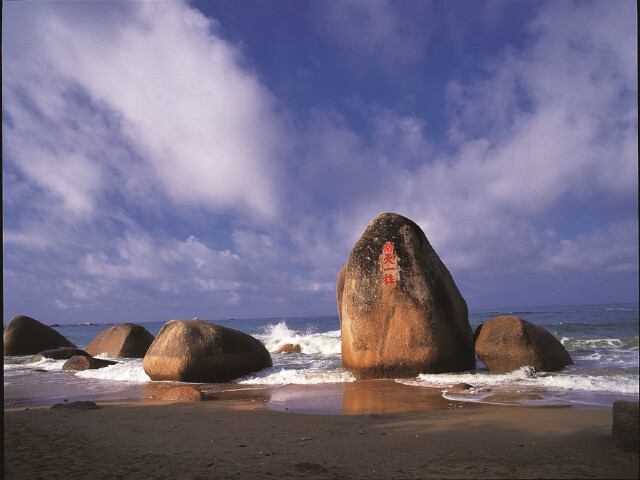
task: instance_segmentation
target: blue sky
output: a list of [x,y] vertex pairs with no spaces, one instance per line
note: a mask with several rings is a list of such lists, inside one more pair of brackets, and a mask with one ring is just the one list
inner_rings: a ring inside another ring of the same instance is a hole
[[365,226],[380,212],[393,211],[417,221],[452,274],[470,309],[638,301],[638,145],[636,5],[631,1],[327,1],[243,0],[235,2],[3,2],[3,321],[22,313],[48,323],[148,321],[198,317],[212,319],[336,314],[336,277]]

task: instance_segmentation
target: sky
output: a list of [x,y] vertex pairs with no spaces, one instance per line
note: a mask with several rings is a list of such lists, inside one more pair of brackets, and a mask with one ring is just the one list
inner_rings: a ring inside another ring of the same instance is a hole
[[372,219],[381,212],[396,212],[417,222],[450,272],[471,310],[638,301],[638,126],[636,6],[634,1],[319,0],[203,1],[188,2],[2,2],[3,322],[21,313],[47,323],[167,321],[198,316],[206,319],[336,315],[336,279],[354,244]]

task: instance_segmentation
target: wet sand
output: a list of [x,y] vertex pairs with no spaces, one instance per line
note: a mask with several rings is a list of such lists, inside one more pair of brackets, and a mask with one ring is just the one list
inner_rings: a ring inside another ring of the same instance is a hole
[[79,479],[148,478],[171,479],[302,478],[306,479],[469,478],[638,478],[638,453],[624,453],[611,443],[611,411],[568,408],[506,407],[447,401],[438,390],[412,387],[386,381],[314,386],[298,386],[208,393],[206,402],[172,403],[155,399],[172,384],[154,384],[143,392],[144,401],[123,403],[99,402],[100,409],[82,411],[41,406],[4,408],[4,472],[7,479]]

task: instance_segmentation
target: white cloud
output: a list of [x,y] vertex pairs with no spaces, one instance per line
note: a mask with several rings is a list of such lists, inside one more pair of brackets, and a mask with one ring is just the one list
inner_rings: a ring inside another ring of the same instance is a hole
[[613,223],[604,231],[598,230],[588,235],[580,235],[573,239],[562,239],[554,246],[555,250],[548,253],[542,261],[541,268],[546,271],[556,272],[561,271],[575,272],[576,271],[608,273],[615,272],[633,272],[638,270],[638,220],[632,219]]
[[[166,195],[180,205],[199,206],[216,212],[234,210],[258,217],[271,217],[278,206],[276,157],[280,148],[281,125],[274,112],[275,102],[271,95],[242,64],[242,59],[235,47],[221,38],[216,30],[216,24],[186,5],[178,2],[137,2],[130,4],[113,4],[96,15],[94,4],[7,5],[13,23],[5,25],[8,55],[4,59],[3,85],[6,93],[5,101],[14,132],[10,159],[33,180],[63,198],[64,205],[71,211],[93,211],[96,194],[108,187],[97,182],[103,172],[94,160],[91,138],[98,138],[97,146],[114,149],[108,140],[115,136],[127,142],[130,157],[143,161],[152,177],[145,182],[157,182]],[[120,159],[119,167],[122,183],[129,179],[128,168]],[[95,119],[109,116],[113,122],[107,125],[95,125]],[[94,121],[90,128],[83,128],[86,121]],[[60,113],[70,112],[60,123]],[[30,38],[24,38],[24,31],[30,31]],[[121,185],[109,184],[113,190]]]
[[[238,49],[220,37],[216,23],[180,2],[97,4],[101,15],[91,17],[83,4],[8,3],[3,28],[4,205],[9,211],[4,228],[6,285],[26,297],[73,312],[140,306],[141,311],[194,308],[188,318],[228,305],[256,316],[272,315],[276,305],[299,305],[307,312],[317,304],[319,314],[335,304],[335,280],[354,243],[372,218],[382,211],[395,211],[417,221],[456,279],[504,279],[531,274],[589,274],[637,271],[637,83],[634,22],[607,2],[571,4],[548,2],[531,21],[531,36],[522,48],[511,47],[486,62],[486,70],[472,80],[452,79],[448,89],[448,142],[439,143],[429,135],[427,119],[381,102],[340,112],[335,104],[300,113],[296,129],[285,133],[277,102],[245,66]],[[419,37],[391,2],[330,2],[335,27],[350,25],[336,39],[367,62],[408,67],[423,54],[429,34]],[[350,121],[359,114],[364,120],[356,127]],[[286,155],[279,156],[286,141],[291,145]],[[571,223],[573,214],[589,219]]]
[[[584,271],[585,265],[602,272],[637,264],[637,237],[632,235],[633,228],[614,227],[619,222],[628,226],[637,214],[637,75],[629,67],[636,55],[628,43],[635,38],[634,20],[606,2],[566,6],[568,2],[547,4],[532,24],[536,37],[520,51],[510,48],[489,63],[486,76],[469,83],[452,82],[449,91],[452,146],[432,145],[416,121],[410,122],[412,135],[406,135],[407,119],[379,110],[371,121],[386,135],[377,135],[371,154],[398,151],[397,163],[383,171],[389,178],[384,195],[368,196],[344,214],[342,224],[366,226],[366,222],[382,211],[397,211],[419,223],[446,264],[460,274],[473,277],[525,271]],[[591,205],[599,205],[611,216],[592,219],[592,230],[575,233],[561,227],[577,212],[588,212]],[[424,150],[420,169],[409,168],[413,144]],[[614,232],[624,237],[623,247],[611,249],[605,245],[615,237]],[[542,226],[567,232],[562,235],[549,235]],[[607,205],[627,205],[617,212]]]

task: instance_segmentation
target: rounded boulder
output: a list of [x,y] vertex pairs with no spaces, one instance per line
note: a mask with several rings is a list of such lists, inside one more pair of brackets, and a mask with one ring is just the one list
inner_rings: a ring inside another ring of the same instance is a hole
[[384,213],[377,216],[367,227],[351,251],[347,265],[340,272],[337,284],[338,311],[341,325],[343,366],[359,379],[414,377],[422,373],[439,373],[463,371],[474,368],[473,332],[469,324],[467,306],[452,277],[430,244],[421,228],[408,218],[394,213]]
[[191,386],[180,386],[171,389],[164,393],[161,400],[174,401],[200,401],[204,400],[204,394],[199,390]]
[[199,320],[172,320],[164,325],[147,351],[143,361],[143,369],[152,380],[165,380],[189,382],[225,382],[272,366],[271,356],[263,344],[253,337],[240,331]]
[[54,349],[61,347],[77,347],[61,334],[52,328],[30,317],[23,315],[19,315],[12,318],[7,325],[3,337],[4,356],[36,354],[45,350]]
[[544,328],[515,316],[502,316],[490,320],[477,327],[474,336],[476,353],[480,359],[490,371],[503,372],[513,371],[523,366],[531,366],[537,371],[543,372],[556,371],[573,364],[572,358],[560,341]]
[[113,361],[103,359],[99,359],[88,356],[77,355],[72,357],[63,364],[62,369],[63,370],[83,371],[83,370],[103,368],[118,363]]
[[136,358],[143,358],[154,339],[154,336],[142,326],[131,323],[124,323],[116,325],[105,330],[98,334],[90,344],[85,348],[86,352],[93,356],[101,354],[111,357]]

